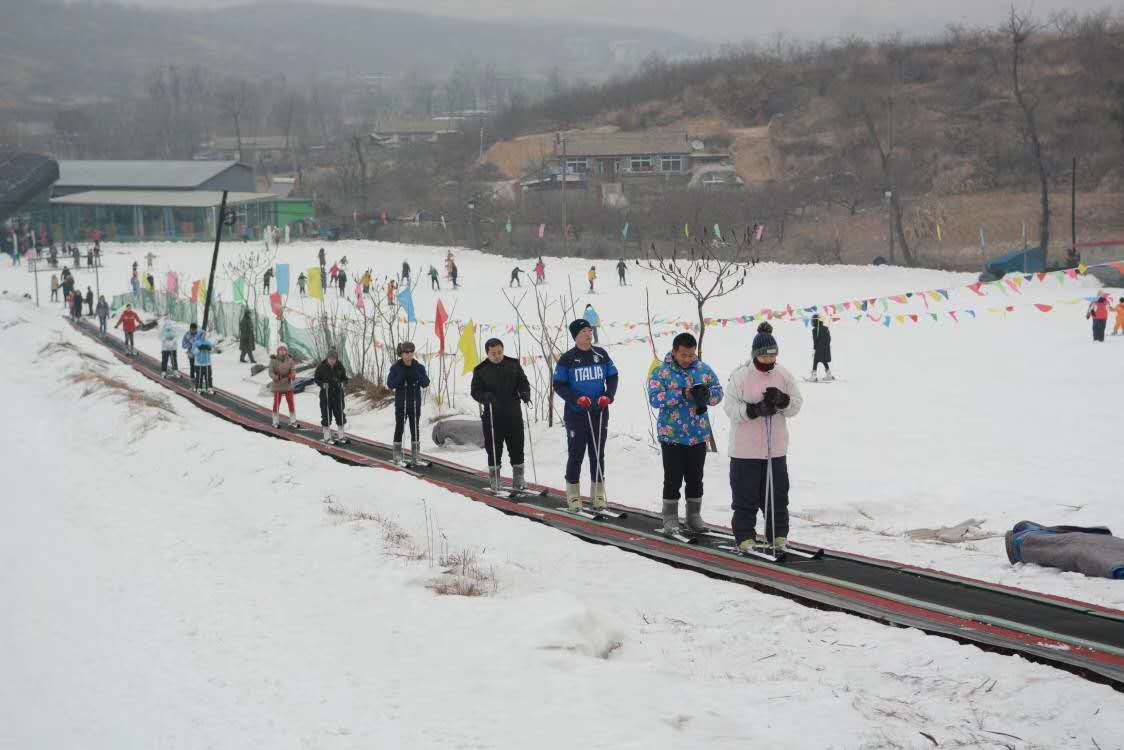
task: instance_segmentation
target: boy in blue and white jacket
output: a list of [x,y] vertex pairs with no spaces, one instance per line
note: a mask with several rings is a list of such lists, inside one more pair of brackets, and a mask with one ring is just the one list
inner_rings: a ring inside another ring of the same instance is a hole
[[162,323],[160,331],[161,351],[161,373],[162,377],[168,377],[168,365],[170,361],[174,373],[178,373],[178,366],[177,349],[178,339],[172,319],[166,317]]
[[649,406],[659,409],[658,437],[661,447],[664,475],[662,512],[665,534],[678,533],[678,505],[681,485],[685,483],[687,524],[691,532],[702,532],[708,529],[701,517],[705,460],[712,431],[707,412],[708,407],[719,404],[723,397],[722,387],[714,371],[697,357],[697,341],[691,333],[682,333],[674,338],[672,351],[665,356],[663,363],[650,373],[648,384]]
[[565,478],[568,509],[574,512],[581,510],[580,477],[583,456],[588,452],[592,482],[591,501],[595,510],[608,507],[604,483],[604,450],[607,434],[608,408],[616,394],[619,373],[605,349],[593,346],[593,329],[588,320],[578,319],[570,323],[569,330],[575,341],[575,346],[560,357],[553,377],[553,389],[565,402],[564,420],[568,438],[568,459]]
[[193,342],[193,348],[195,360],[196,377],[195,382],[196,390],[201,393],[208,393],[213,394],[213,383],[211,361],[213,344],[207,337],[206,329],[200,329]]

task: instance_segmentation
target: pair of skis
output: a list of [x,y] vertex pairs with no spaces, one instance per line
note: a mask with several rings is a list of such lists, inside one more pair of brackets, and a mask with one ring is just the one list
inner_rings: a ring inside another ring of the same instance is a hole
[[743,550],[734,545],[718,545],[717,549],[739,555],[774,562],[785,562],[790,557],[808,560],[816,560],[822,558],[824,554],[823,549],[816,549],[812,551],[807,551],[789,546],[775,547],[766,542],[762,542],[755,545],[750,550]]

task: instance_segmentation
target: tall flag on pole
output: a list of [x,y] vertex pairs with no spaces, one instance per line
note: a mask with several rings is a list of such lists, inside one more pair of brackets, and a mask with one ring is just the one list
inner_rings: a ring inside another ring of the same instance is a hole
[[191,302],[194,304],[199,302],[200,296],[201,282],[197,280],[192,282],[191,289]]
[[684,233],[685,237],[690,238],[689,223],[685,223],[684,228]]
[[289,296],[290,280],[290,264],[277,264],[275,276],[276,278],[276,288],[279,293],[285,296]]
[[628,238],[630,226],[629,222],[626,222],[622,229],[622,240],[627,240]]
[[234,303],[245,305],[247,304],[246,294],[247,290],[247,282],[243,279],[236,279],[233,284],[234,298]]
[[280,293],[276,291],[270,295],[270,302],[272,310],[277,319],[281,320],[283,316],[282,313],[282,298]]
[[445,333],[448,320],[448,315],[442,301],[438,300],[436,309],[435,320],[435,333],[439,340],[439,354],[445,354]]
[[714,223],[714,230],[713,228],[715,238],[722,242],[723,239],[718,223]]
[[314,299],[324,300],[324,280],[321,267],[312,267],[307,270],[308,286],[308,295]]
[[178,288],[179,280],[177,275],[173,272],[169,271],[166,278],[166,289],[167,293],[177,297],[178,294]]
[[415,312],[414,303],[412,297],[412,290],[408,287],[398,291],[397,298],[397,302],[406,311],[408,323],[417,323]]
[[479,362],[480,357],[477,350],[475,334],[476,330],[475,324],[470,320],[464,327],[458,344],[458,348],[464,358],[464,364],[461,375],[471,373]]

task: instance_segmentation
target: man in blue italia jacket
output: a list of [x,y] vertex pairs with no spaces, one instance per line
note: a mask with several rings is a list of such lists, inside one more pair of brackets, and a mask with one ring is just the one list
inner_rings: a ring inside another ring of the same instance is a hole
[[607,352],[602,348],[593,346],[593,328],[588,320],[578,319],[569,324],[569,330],[575,341],[575,346],[560,357],[553,376],[553,389],[565,402],[564,420],[568,438],[568,459],[565,478],[568,509],[574,512],[581,510],[580,475],[584,454],[589,453],[592,484],[591,499],[594,509],[607,508],[607,500],[604,483],[604,450],[607,436],[608,408],[614,399],[618,384],[618,372]]

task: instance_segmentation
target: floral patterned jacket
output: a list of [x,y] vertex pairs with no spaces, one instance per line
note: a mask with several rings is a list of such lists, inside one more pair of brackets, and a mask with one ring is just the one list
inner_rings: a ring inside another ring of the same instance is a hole
[[698,409],[690,394],[690,389],[695,385],[708,385],[710,390],[707,406],[717,406],[723,399],[723,389],[714,371],[699,359],[685,370],[676,363],[671,353],[667,353],[662,363],[650,373],[648,383],[648,396],[651,407],[659,409],[657,436],[661,443],[688,445],[696,445],[707,441],[712,433],[708,413],[697,414]]

